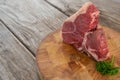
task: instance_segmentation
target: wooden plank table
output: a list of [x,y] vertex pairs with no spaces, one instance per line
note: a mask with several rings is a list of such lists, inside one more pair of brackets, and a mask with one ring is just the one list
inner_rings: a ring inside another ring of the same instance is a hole
[[[35,60],[35,56],[38,45],[43,38],[49,33],[59,28],[64,20],[69,16],[76,12],[81,6],[83,3],[89,1],[89,0],[15,0],[16,1],[10,0],[0,0],[0,80],[38,80],[42,79],[42,77],[39,72],[37,68]],[[101,24],[109,26],[119,31],[120,31],[120,1],[118,0],[91,0],[101,11],[101,16],[100,20]]]

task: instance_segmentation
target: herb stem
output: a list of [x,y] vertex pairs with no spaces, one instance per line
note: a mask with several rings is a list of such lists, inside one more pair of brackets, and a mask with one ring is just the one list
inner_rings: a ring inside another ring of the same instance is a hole
[[111,65],[115,64],[114,63],[114,56],[112,55]]

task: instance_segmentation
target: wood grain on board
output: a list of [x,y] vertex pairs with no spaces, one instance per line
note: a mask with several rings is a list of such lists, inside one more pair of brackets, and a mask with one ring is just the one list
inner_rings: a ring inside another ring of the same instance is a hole
[[32,55],[20,42],[16,39],[17,38],[13,36],[7,28],[5,28],[5,27],[0,21],[0,80],[40,80],[40,78],[38,70],[36,66],[35,58]]
[[120,0],[44,0],[47,2],[55,7],[56,7],[61,11],[67,15],[69,16],[73,14],[80,9],[81,6],[86,2],[90,1],[94,3],[98,8],[101,12],[100,17],[100,24],[103,25],[108,26],[119,31],[120,31]]
[[35,54],[36,53],[36,49],[38,45],[38,44],[41,40],[44,37],[49,33],[58,28],[67,17],[62,13],[60,12],[56,9],[47,3],[42,0],[14,0],[16,1],[10,0],[0,0],[0,18],[7,26],[24,44],[28,49]]
[[[103,76],[98,72],[96,70],[95,65],[96,61],[89,57],[84,53],[76,50],[76,49],[69,45],[62,42],[62,39],[60,37],[60,30],[57,30],[57,31],[48,35],[39,45],[38,51],[37,54],[37,61],[39,68],[41,72],[44,77],[45,80],[120,80],[120,71],[117,75],[113,76],[111,76],[105,75],[107,76]],[[115,31],[115,30],[105,27],[103,27],[105,32],[106,32],[106,36],[108,43],[110,54],[115,56],[115,64],[118,66],[120,66],[120,33]]]

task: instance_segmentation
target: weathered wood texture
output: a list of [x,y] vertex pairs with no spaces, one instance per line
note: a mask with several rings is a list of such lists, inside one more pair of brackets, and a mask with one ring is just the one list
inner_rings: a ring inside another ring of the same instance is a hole
[[[117,75],[113,76],[111,76],[105,75],[107,76],[103,76],[98,72],[96,71],[95,64],[95,60],[94,60],[83,53],[77,50],[71,46],[62,42],[62,39],[60,37],[60,32],[59,30],[49,35],[43,40],[38,49],[37,58],[37,62],[39,66],[40,70],[41,71],[43,75],[45,80],[120,80],[120,71]],[[118,66],[120,66],[120,44],[120,32],[116,32],[115,30],[105,27],[104,26],[104,30],[105,30],[108,43],[110,54],[115,56],[115,64]]]
[[40,40],[44,37],[49,33],[58,28],[66,18],[66,16],[53,7],[51,6],[47,3],[42,0],[14,0],[16,1],[10,0],[0,0],[0,18],[8,27],[26,46],[34,53],[36,53],[36,49]]
[[26,49],[15,37],[11,34],[7,28],[5,28],[5,27],[0,21],[0,80],[40,80],[40,78],[38,70],[36,66],[36,63],[34,58],[31,53],[27,50]]
[[108,26],[113,28],[119,31],[120,31],[120,0],[46,0],[47,2],[53,5],[63,12],[67,15],[69,16],[73,14],[74,13],[79,10],[79,9],[85,2],[90,1],[94,3],[98,8],[101,12],[100,17],[100,24]]

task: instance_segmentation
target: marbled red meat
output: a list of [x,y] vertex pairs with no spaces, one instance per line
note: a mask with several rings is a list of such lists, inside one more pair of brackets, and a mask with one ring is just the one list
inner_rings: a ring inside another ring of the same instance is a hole
[[[66,19],[64,23],[63,24],[61,32],[62,37],[64,42],[72,45],[77,49],[80,51],[80,50],[84,50],[88,52],[90,55],[94,57],[97,61],[106,59],[108,54],[107,41],[106,43],[105,35],[103,29],[100,29],[96,26],[98,26],[99,10],[90,2],[86,2],[88,3],[85,3],[79,11],[78,11],[73,15]],[[90,52],[92,51],[89,50],[96,50],[94,51]],[[94,54],[97,56],[93,56]]]
[[97,61],[101,61],[106,59],[106,57],[107,59],[109,55],[108,52],[108,48],[105,36],[105,33],[102,28],[100,28],[92,32],[89,32],[86,36],[86,41],[84,45],[84,50],[88,52],[89,54],[90,52],[90,55],[94,57]]

